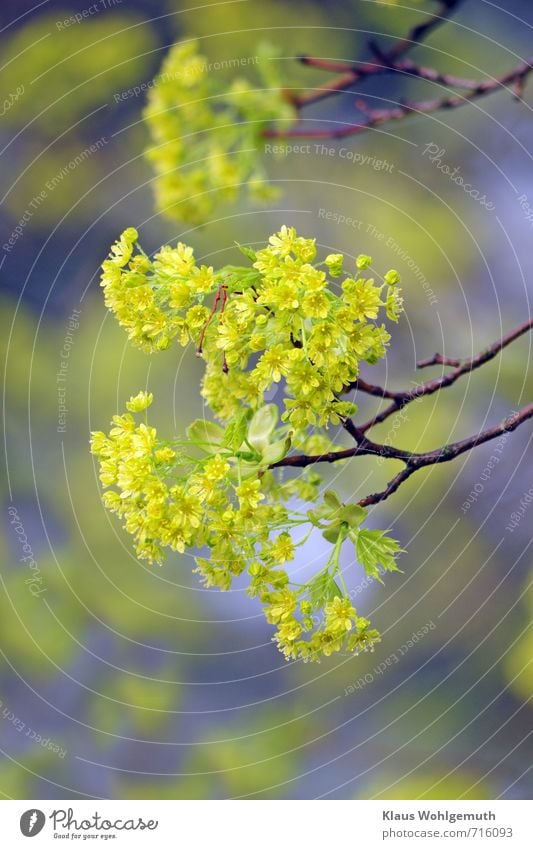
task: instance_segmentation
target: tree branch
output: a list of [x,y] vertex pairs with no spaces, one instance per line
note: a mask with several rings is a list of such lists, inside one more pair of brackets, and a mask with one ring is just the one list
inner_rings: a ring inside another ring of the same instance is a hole
[[409,59],[402,58],[408,51],[420,43],[438,26],[447,21],[461,0],[443,0],[440,11],[413,28],[405,38],[399,39],[391,49],[384,51],[373,40],[368,44],[374,56],[374,61],[349,63],[309,56],[300,56],[300,61],[309,66],[339,74],[334,78],[326,81],[309,92],[295,95],[287,91],[287,96],[297,108],[300,117],[303,108],[347,90],[360,81],[377,75],[394,73],[422,79],[438,84],[449,90],[464,89],[468,94],[451,93],[443,97],[428,100],[403,102],[392,108],[372,109],[360,98],[356,105],[365,113],[365,119],[337,129],[310,129],[304,126],[291,127],[286,130],[275,128],[265,130],[264,137],[278,139],[299,138],[322,139],[339,139],[359,134],[385,123],[402,119],[412,113],[422,114],[458,107],[501,89],[511,87],[514,97],[521,99],[526,78],[533,68],[533,57],[526,60],[505,74],[484,80],[464,79],[429,68],[420,66]]
[[393,392],[358,379],[344,390],[355,389],[379,397],[392,399],[392,403],[379,413],[366,422],[358,426],[360,431],[364,433],[416,399],[433,394],[441,389],[451,385],[464,375],[473,371],[493,359],[507,346],[533,328],[533,319],[530,319],[516,328],[473,357],[462,361],[437,354],[417,364],[419,368],[435,364],[453,365],[455,368],[439,377],[414,386],[408,390]]
[[370,506],[385,500],[397,490],[401,484],[417,471],[428,466],[449,461],[477,446],[514,430],[527,420],[533,418],[533,402],[508,417],[499,424],[463,440],[447,445],[440,449],[412,456],[411,460],[407,461],[405,468],[394,477],[383,491],[365,497],[358,502],[362,506]]
[[270,468],[289,467],[303,468],[321,462],[331,463],[363,455],[370,455],[399,460],[405,463],[405,468],[394,477],[383,491],[366,496],[358,502],[362,506],[368,506],[385,500],[397,490],[401,484],[417,471],[428,466],[450,461],[477,446],[494,439],[503,434],[513,431],[524,422],[533,417],[533,402],[496,425],[467,438],[424,453],[409,452],[391,446],[373,442],[365,438],[354,447],[335,452],[331,452],[319,455],[292,455],[271,465]]
[[354,388],[371,396],[392,399],[392,403],[381,412],[365,423],[358,426],[349,418],[344,421],[343,426],[357,444],[351,448],[314,455],[297,454],[288,456],[270,466],[271,469],[283,467],[303,468],[323,462],[332,463],[358,456],[372,455],[404,462],[404,468],[391,480],[383,491],[366,496],[358,503],[362,506],[373,505],[387,499],[415,472],[428,466],[450,461],[477,446],[514,430],[525,421],[533,417],[533,402],[512,414],[499,424],[464,439],[424,453],[410,452],[391,445],[374,442],[365,435],[368,430],[415,399],[432,394],[447,386],[451,385],[463,375],[471,372],[491,360],[507,346],[533,328],[533,319],[529,319],[476,355],[463,361],[437,354],[416,364],[419,368],[438,364],[453,366],[453,370],[435,379],[427,381],[409,390],[394,392],[359,379],[345,389]]
[[439,364],[456,367],[460,366],[463,361],[457,358],[451,358],[436,352],[433,356],[419,361],[416,364],[417,369],[420,369]]
[[432,31],[440,26],[447,21],[450,16],[460,4],[461,0],[442,0],[439,11],[431,16],[426,20],[412,28],[408,35],[397,43],[388,54],[391,58],[398,58],[406,53],[419,43],[423,41]]

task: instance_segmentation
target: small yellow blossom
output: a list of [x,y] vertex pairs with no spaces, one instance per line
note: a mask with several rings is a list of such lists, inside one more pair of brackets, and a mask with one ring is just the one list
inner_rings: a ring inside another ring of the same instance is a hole
[[127,409],[131,412],[140,412],[145,410],[153,403],[153,393],[148,393],[144,391],[140,391],[136,396],[132,396],[126,404]]

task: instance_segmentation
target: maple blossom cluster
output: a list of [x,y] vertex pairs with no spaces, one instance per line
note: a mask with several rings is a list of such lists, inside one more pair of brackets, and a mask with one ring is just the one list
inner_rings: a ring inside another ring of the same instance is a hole
[[[357,504],[344,504],[332,490],[322,491],[322,479],[313,465],[291,478],[282,477],[276,465],[294,449],[318,453],[335,449],[330,430],[356,412],[355,404],[342,398],[344,388],[356,380],[361,362],[376,363],[385,353],[390,334],[379,320],[381,314],[397,322],[402,306],[398,273],[390,269],[378,283],[368,272],[373,260],[362,253],[348,270],[343,254],[330,254],[318,262],[315,240],[299,236],[293,227],[283,226],[262,249],[240,248],[249,264],[215,269],[196,262],[191,246],[165,246],[150,259],[141,249],[135,229],[125,230],[103,265],[102,285],[107,305],[127,331],[132,342],[149,352],[168,348],[174,340],[184,346],[191,343],[206,362],[202,392],[217,421],[195,420],[183,438],[162,439],[153,426],[137,419],[154,401],[151,393],[141,392],[127,403],[128,412],[114,417],[110,434],[93,433],[91,450],[99,458],[105,505],[119,516],[135,539],[137,556],[159,562],[167,549],[194,552],[197,571],[206,585],[228,590],[236,576],[249,575],[248,595],[261,599],[267,621],[276,627],[274,639],[287,658],[315,659],[334,652],[367,650],[380,636],[354,609],[342,577],[340,554],[344,543],[352,543],[359,562],[371,577],[379,579],[382,570],[395,570],[399,545],[384,532],[362,527],[368,512]],[[330,556],[311,580],[298,584],[289,564],[312,533],[321,533],[331,545]],[[265,393],[278,383],[283,394],[283,409],[265,401]]]

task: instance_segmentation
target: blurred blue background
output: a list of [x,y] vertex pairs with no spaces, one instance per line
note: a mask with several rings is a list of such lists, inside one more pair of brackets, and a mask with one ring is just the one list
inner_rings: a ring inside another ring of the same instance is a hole
[[[530,426],[444,466],[422,471],[374,513],[377,526],[392,528],[407,552],[384,587],[370,585],[356,561],[345,559],[345,573],[357,607],[384,635],[374,655],[333,658],[318,665],[287,664],[277,651],[259,608],[240,591],[202,590],[186,556],[172,555],[161,568],[136,561],[126,534],[101,505],[97,474],[88,449],[89,430],[103,429],[131,394],[146,386],[157,396],[149,418],[165,432],[180,432],[202,409],[196,388],[201,366],[189,350],[173,348],[150,358],[127,347],[125,336],[105,310],[98,283],[99,267],[115,237],[127,226],[136,226],[147,251],[178,238],[194,245],[197,256],[215,264],[237,260],[234,240],[259,245],[284,222],[313,237],[325,250],[372,254],[377,268],[396,267],[402,275],[406,308],[383,369],[364,374],[398,389],[416,381],[415,361],[440,350],[451,356],[469,356],[530,315],[533,227],[524,204],[533,203],[533,83],[519,104],[507,90],[457,110],[412,117],[321,149],[264,160],[272,181],[284,188],[281,200],[262,208],[223,206],[214,220],[195,230],[156,214],[150,184],[153,176],[142,155],[148,136],[141,117],[146,95],[127,92],[147,85],[174,41],[198,35],[204,53],[214,60],[248,57],[262,38],[279,45],[287,86],[312,86],[325,77],[294,60],[302,52],[343,59],[368,56],[368,37],[380,37],[384,46],[438,4],[418,2],[235,0],[189,10],[178,0],[11,3],[1,7],[2,69],[0,254],[4,435],[1,529],[0,791],[5,798],[528,798],[530,781],[532,667],[531,518],[521,504],[533,485]],[[432,448],[493,423],[531,399],[530,338],[524,337],[488,366],[383,424],[375,436],[418,451]],[[531,52],[533,10],[527,0],[500,3],[465,0],[451,21],[411,54],[420,63],[468,77],[495,76]],[[362,458],[328,475],[348,500],[381,486],[397,468]],[[428,82],[379,78],[364,88],[377,108],[408,98],[432,98],[443,91]],[[308,112],[320,126],[356,118],[357,87]],[[479,194],[470,196],[437,166],[455,167]]]

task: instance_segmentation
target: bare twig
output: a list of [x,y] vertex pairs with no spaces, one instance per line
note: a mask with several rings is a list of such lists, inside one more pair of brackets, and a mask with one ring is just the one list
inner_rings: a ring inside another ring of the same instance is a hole
[[[298,95],[287,94],[300,113],[304,107],[345,91],[361,80],[380,74],[400,74],[419,78],[440,85],[449,91],[445,96],[429,100],[404,102],[388,109],[374,109],[362,98],[356,99],[356,106],[364,114],[364,120],[336,129],[310,129],[299,125],[286,130],[272,129],[264,131],[267,137],[280,139],[301,137],[319,139],[338,139],[358,134],[393,120],[399,120],[412,113],[429,113],[444,109],[453,109],[504,88],[510,90],[517,99],[522,97],[525,80],[533,69],[533,58],[528,59],[501,76],[478,81],[461,78],[419,65],[404,57],[407,52],[418,44],[449,17],[461,0],[441,0],[439,13],[431,16],[415,27],[387,51],[372,41],[369,45],[375,61],[349,63],[309,56],[300,57],[303,63],[338,75],[309,92]],[[453,370],[404,391],[392,391],[359,378],[344,391],[355,389],[375,397],[389,399],[391,404],[360,426],[348,419],[342,424],[357,444],[351,448],[314,455],[299,454],[286,457],[270,467],[304,467],[323,462],[331,463],[363,455],[374,455],[403,462],[404,468],[392,478],[385,490],[365,497],[359,503],[364,506],[378,503],[388,498],[416,471],[427,466],[451,460],[476,446],[514,429],[533,416],[533,404],[529,404],[497,425],[465,439],[425,453],[414,453],[370,440],[366,435],[369,430],[416,399],[430,395],[454,383],[463,375],[471,372],[495,357],[501,350],[533,327],[533,320],[530,319],[475,356],[464,360],[438,354],[417,363],[418,369],[440,364]],[[463,94],[457,93],[454,89],[463,89]]]
[[[446,365],[457,365],[452,371],[446,373],[439,377],[414,386],[410,389],[402,391],[391,391],[369,384],[359,379],[345,389],[347,390],[354,388],[371,395],[391,399],[392,403],[365,423],[359,425],[359,429],[364,433],[416,399],[433,394],[441,389],[451,385],[464,375],[478,368],[495,357],[507,346],[533,328],[533,319],[529,319],[478,354],[461,362],[455,359],[447,358],[442,358]],[[438,362],[435,358],[442,356],[437,354],[429,360],[421,361],[423,365],[435,364],[431,360]]]
[[533,403],[532,403],[513,414],[497,425],[468,438],[445,446],[434,451],[412,456],[411,460],[406,463],[405,468],[394,477],[383,491],[365,497],[358,502],[362,506],[369,506],[385,500],[391,495],[413,474],[420,469],[432,465],[450,461],[477,446],[514,430],[527,420],[533,418]]
[[339,72],[338,77],[323,84],[309,93],[293,99],[296,104],[302,106],[329,96],[336,92],[340,92],[364,77],[392,73],[401,73],[443,85],[450,88],[462,88],[468,90],[474,90],[480,85],[478,80],[468,79],[440,72],[435,69],[421,66],[410,60],[391,61],[387,55],[373,47],[376,52],[376,61],[348,63],[335,60],[307,56],[299,57],[302,63],[315,68]]
[[403,70],[435,82],[442,82],[447,85],[468,88],[477,86],[475,82],[461,80],[440,74],[432,69],[423,69],[410,62],[397,63],[397,60],[429,35],[431,31],[446,21],[449,16],[459,4],[460,0],[452,0],[440,4],[440,10],[420,24],[415,26],[404,39],[399,40],[390,51],[382,51],[374,41],[369,42],[370,49],[378,59],[378,62],[358,63],[348,63],[304,55],[299,58],[302,63],[316,68],[341,74],[337,78],[319,86],[312,92],[293,98],[293,103],[300,107],[310,104],[344,90],[365,77],[377,74]]
[[421,23],[415,26],[405,38],[397,42],[395,46],[388,52],[388,56],[392,58],[399,58],[425,39],[432,31],[446,22],[450,16],[460,4],[461,0],[444,0],[440,4],[440,9]]
[[[334,129],[311,129],[306,126],[293,126],[286,129],[273,128],[265,130],[264,137],[282,139],[288,138],[339,139],[359,134],[388,122],[402,119],[413,113],[420,114],[456,108],[483,97],[501,89],[510,89],[515,98],[522,99],[525,80],[533,68],[533,56],[503,75],[483,80],[466,79],[421,66],[410,60],[403,58],[408,51],[419,44],[438,26],[445,22],[459,4],[460,0],[443,0],[440,11],[413,28],[405,38],[398,40],[392,48],[384,50],[372,40],[369,45],[374,57],[374,61],[349,63],[309,56],[300,56],[300,61],[309,66],[339,75],[302,94],[287,93],[287,97],[297,108],[300,118],[304,107],[333,96],[350,88],[356,83],[370,77],[383,74],[398,74],[422,79],[438,84],[448,90],[448,94],[442,97],[425,100],[401,102],[396,106],[384,109],[373,109],[360,97],[355,104],[365,114],[365,119]],[[457,94],[453,89],[463,89],[467,93]]]
[[369,495],[357,502],[362,506],[368,506],[385,500],[397,490],[401,484],[417,471],[428,466],[450,461],[477,446],[514,430],[524,422],[533,417],[533,402],[508,417],[497,425],[462,440],[428,452],[420,453],[409,452],[392,446],[373,442],[365,438],[354,447],[344,450],[317,455],[293,455],[285,458],[272,465],[271,468],[288,467],[302,468],[322,462],[332,463],[358,456],[372,455],[404,462],[405,466],[389,483],[383,491]]
[[451,358],[436,352],[433,356],[419,361],[416,364],[417,369],[420,369],[439,364],[449,366],[456,367],[460,366],[463,361],[457,358]]

